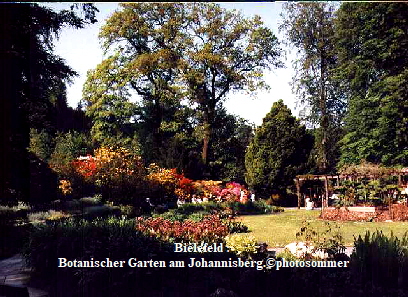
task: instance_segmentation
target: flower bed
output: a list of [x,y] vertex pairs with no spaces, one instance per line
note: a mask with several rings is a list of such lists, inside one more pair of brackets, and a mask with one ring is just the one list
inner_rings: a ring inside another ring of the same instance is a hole
[[353,221],[374,221],[378,222],[390,220],[395,221],[408,221],[408,206],[400,204],[393,204],[390,212],[388,208],[374,207],[358,207],[326,208],[321,215],[320,218],[326,220]]
[[212,215],[204,218],[202,221],[196,222],[190,220],[186,220],[182,222],[178,221],[172,221],[161,218],[162,217],[144,219],[140,217],[137,220],[136,229],[146,235],[155,237],[162,240],[173,242],[181,242],[185,241],[190,242],[205,242],[209,243],[214,242],[221,242],[225,236],[227,236],[229,232],[228,225],[224,224],[218,215]]

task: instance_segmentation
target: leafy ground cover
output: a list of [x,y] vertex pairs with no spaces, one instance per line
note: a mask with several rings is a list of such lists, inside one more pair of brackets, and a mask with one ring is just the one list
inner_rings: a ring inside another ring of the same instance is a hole
[[[271,247],[282,247],[291,242],[296,241],[296,234],[302,226],[304,221],[309,222],[311,226],[323,230],[325,221],[318,219],[321,211],[315,210],[311,211],[292,209],[284,209],[286,211],[278,213],[261,215],[250,215],[237,217],[241,221],[252,231],[248,235],[253,235],[258,241],[265,242]],[[346,246],[352,246],[354,241],[354,236],[363,235],[368,231],[373,232],[380,230],[385,234],[390,236],[391,230],[395,236],[401,238],[408,229],[408,222],[330,222],[334,225],[337,224],[343,234]]]

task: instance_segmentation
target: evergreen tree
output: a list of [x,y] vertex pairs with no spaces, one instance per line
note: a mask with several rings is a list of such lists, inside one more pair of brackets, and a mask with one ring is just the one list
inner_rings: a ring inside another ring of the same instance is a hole
[[306,128],[292,115],[290,109],[280,100],[274,103],[270,111],[263,120],[262,125],[256,129],[254,137],[248,147],[245,158],[246,174],[246,181],[250,188],[252,188],[259,194],[266,197],[274,193],[284,195],[286,192],[286,187],[293,184],[294,177],[304,168],[313,143],[309,133],[306,132]]
[[26,201],[30,199],[30,159],[27,150],[30,138],[30,128],[43,129],[50,129],[51,122],[49,110],[52,104],[50,100],[51,95],[60,88],[61,82],[66,82],[76,74],[60,57],[53,54],[53,41],[58,35],[63,26],[68,25],[77,28],[82,28],[89,22],[95,22],[95,7],[91,4],[81,4],[85,15],[82,19],[74,9],[57,12],[34,3],[26,3],[22,4],[10,3],[0,5],[0,63],[1,67],[0,76],[0,109],[2,121],[0,133],[1,154],[0,165],[1,170],[0,187],[0,199],[11,200],[21,199]]

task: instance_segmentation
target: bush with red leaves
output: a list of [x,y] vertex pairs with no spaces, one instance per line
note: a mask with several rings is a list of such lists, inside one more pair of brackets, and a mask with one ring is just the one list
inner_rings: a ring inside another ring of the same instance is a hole
[[160,217],[154,218],[149,218],[145,219],[141,217],[137,218],[136,229],[147,235],[155,237],[162,240],[173,242],[200,242],[204,241],[208,243],[221,242],[225,236],[229,234],[229,229],[227,225],[223,223],[218,215],[211,215],[204,218],[202,221],[196,222],[190,220],[186,220],[182,222],[178,221],[171,221]]

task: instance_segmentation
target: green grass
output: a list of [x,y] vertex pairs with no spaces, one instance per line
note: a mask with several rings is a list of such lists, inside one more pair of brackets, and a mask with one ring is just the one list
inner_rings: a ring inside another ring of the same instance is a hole
[[[249,227],[251,232],[246,234],[253,235],[260,242],[266,242],[271,247],[283,247],[287,244],[296,240],[296,233],[299,232],[304,221],[310,222],[311,226],[322,230],[324,221],[318,219],[320,211],[315,210],[311,211],[292,209],[285,209],[285,212],[265,215],[254,215],[240,216],[239,220]],[[354,236],[363,235],[368,231],[373,232],[377,229],[382,230],[384,234],[388,236],[392,231],[395,236],[401,238],[408,229],[408,222],[336,222],[330,221],[331,224],[336,224],[339,226],[344,238],[346,246],[354,246]]]

